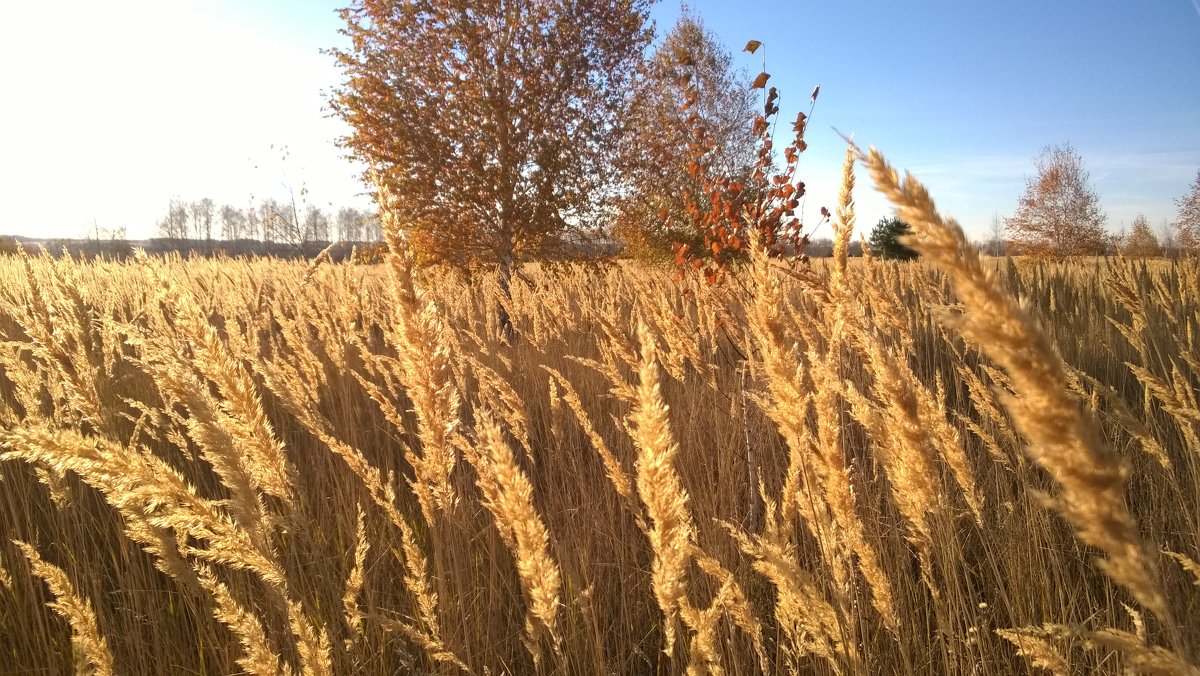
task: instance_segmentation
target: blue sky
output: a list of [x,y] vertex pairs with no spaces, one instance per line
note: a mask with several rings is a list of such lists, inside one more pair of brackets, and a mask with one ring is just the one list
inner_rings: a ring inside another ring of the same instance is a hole
[[[1155,227],[1175,216],[1173,199],[1186,193],[1200,164],[1200,0],[1014,0],[1003,2],[931,0],[902,3],[869,0],[806,2],[706,0],[689,3],[753,76],[762,58],[738,52],[749,38],[765,43],[766,68],[783,94],[783,117],[789,120],[817,83],[822,87],[800,173],[811,189],[806,211],[812,218],[823,204],[833,207],[844,147],[834,128],[880,149],[929,185],[942,210],[958,217],[975,237],[984,237],[994,214],[1011,215],[1041,148],[1069,141],[1080,151],[1113,231],[1143,212]],[[0,16],[0,178],[0,233],[77,237],[93,226],[126,226],[131,237],[149,236],[169,197],[239,203],[306,187],[313,204],[364,206],[354,169],[332,145],[341,124],[324,116],[321,92],[336,83],[337,71],[319,49],[339,43],[336,2],[265,0],[60,0],[51,21],[35,3],[2,3]],[[888,211],[862,175],[858,185],[859,223],[866,228]],[[679,4],[667,1],[653,11],[662,33],[679,13]]]

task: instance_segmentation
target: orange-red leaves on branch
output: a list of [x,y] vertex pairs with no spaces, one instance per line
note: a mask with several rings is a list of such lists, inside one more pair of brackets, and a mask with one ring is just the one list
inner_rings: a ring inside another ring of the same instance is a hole
[[768,95],[764,105],[764,112],[767,117],[773,116],[779,112],[779,108],[776,102],[779,97],[778,91],[776,87],[771,87],[768,92]]
[[[807,148],[803,137],[807,124],[807,115],[799,113],[793,126],[794,138],[782,148],[786,162],[782,168],[776,165],[770,119],[778,113],[779,90],[772,86],[764,98],[763,114],[754,117],[752,129],[757,141],[752,175],[744,180],[734,180],[716,171],[711,164],[698,159],[695,179],[702,184],[701,194],[705,194],[712,209],[689,209],[696,238],[704,240],[703,248],[677,255],[688,260],[694,270],[702,270],[707,284],[721,284],[731,272],[733,263],[752,247],[765,247],[771,256],[789,256],[804,262],[803,250],[808,240],[795,213],[805,192],[804,183],[794,178],[799,155]],[[751,89],[765,89],[770,75],[764,72],[751,84]],[[701,255],[710,256],[708,264],[700,262]],[[691,147],[703,147],[702,143],[694,142]]]

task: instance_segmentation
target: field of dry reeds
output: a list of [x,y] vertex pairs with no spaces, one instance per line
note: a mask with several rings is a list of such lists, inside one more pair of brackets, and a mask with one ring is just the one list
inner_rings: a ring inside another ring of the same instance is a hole
[[[915,182],[898,180],[878,155],[869,156],[871,174],[918,234],[919,264],[845,260],[854,219],[851,195],[839,206],[835,259],[810,268],[757,256],[719,288],[626,264],[521,272],[506,301],[494,279],[412,269],[400,249],[383,265],[140,257],[131,263],[81,262],[33,254],[0,259],[0,674],[195,674],[526,674],[1199,673],[1200,611],[1200,263],[1102,260],[1064,264],[980,260]],[[495,319],[502,301],[514,325],[511,340]]]

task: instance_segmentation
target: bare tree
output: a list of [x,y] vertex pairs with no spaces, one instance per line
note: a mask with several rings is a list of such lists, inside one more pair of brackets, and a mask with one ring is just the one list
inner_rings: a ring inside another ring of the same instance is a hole
[[1179,247],[1193,255],[1200,255],[1200,170],[1198,170],[1196,178],[1189,190],[1188,194],[1175,201],[1178,208],[1178,214],[1173,224],[1176,234]]
[[362,231],[364,240],[370,242],[379,242],[383,240],[382,224],[377,212],[369,212],[364,214],[363,229]]
[[247,224],[247,216],[245,212],[231,205],[226,204],[221,207],[220,212],[223,239],[230,241],[241,239],[245,236],[245,232]]
[[1058,257],[1105,254],[1113,239],[1104,228],[1106,217],[1100,209],[1098,195],[1088,186],[1089,174],[1083,167],[1082,158],[1070,144],[1045,148],[1035,160],[1038,176],[1026,179],[1026,191],[1020,199],[1016,215],[1006,220],[1007,231],[1021,253]]
[[[288,244],[301,251],[305,250],[305,245],[316,240],[307,228],[307,210],[303,216],[294,194],[289,194],[288,199],[282,202],[272,198],[264,199],[260,205],[260,215],[263,223],[264,241]],[[325,230],[328,229],[326,218]]]
[[207,197],[200,200],[192,202],[189,207],[194,235],[196,239],[208,241],[212,240],[212,229],[214,217],[215,206],[213,200]]
[[990,236],[984,248],[988,255],[995,256],[1002,256],[1006,255],[1005,230],[1003,220],[998,213],[993,215],[989,231]]
[[306,208],[304,218],[302,244],[310,242],[328,242],[330,238],[330,219],[324,211],[314,205],[310,205]]
[[262,222],[261,213],[253,204],[253,199],[245,212],[246,216],[246,230],[245,237],[249,239],[259,239],[261,236],[265,241],[265,234],[261,233]]
[[260,203],[257,210],[258,215],[261,220],[263,242],[273,242],[279,240],[288,228],[284,222],[291,210],[283,208],[275,198],[265,198]]
[[1170,222],[1164,218],[1157,230],[1157,236],[1163,250],[1163,255],[1169,257],[1173,258],[1177,256],[1178,243],[1176,239],[1176,234]]
[[343,207],[337,213],[335,221],[336,236],[339,241],[349,241],[354,242],[363,240],[363,230],[365,215],[362,211],[351,207]]
[[169,201],[167,213],[157,224],[159,236],[170,239],[187,239],[189,232],[189,221],[187,205],[174,198]]

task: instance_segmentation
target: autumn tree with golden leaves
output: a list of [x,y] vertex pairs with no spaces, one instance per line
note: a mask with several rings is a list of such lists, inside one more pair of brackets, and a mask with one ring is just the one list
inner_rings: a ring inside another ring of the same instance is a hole
[[1130,231],[1122,243],[1121,252],[1124,256],[1141,258],[1152,257],[1160,257],[1163,253],[1163,249],[1157,237],[1152,230],[1148,221],[1143,214],[1138,214],[1132,224]]
[[652,35],[646,19],[651,0],[356,0],[341,14],[349,47],[330,50],[345,79],[330,97],[333,114],[347,122],[352,131],[340,141],[352,156],[366,163],[389,188],[409,245],[422,260],[466,267],[497,266],[505,285],[515,265],[527,257],[563,254],[600,223],[612,192],[613,160],[625,95]]
[[1100,209],[1098,196],[1088,185],[1089,175],[1078,152],[1069,144],[1045,148],[1035,161],[1038,176],[1026,179],[1026,191],[1020,199],[1016,215],[1005,220],[1009,236],[1021,253],[1059,258],[1082,255],[1101,255],[1107,252],[1113,239],[1104,227],[1106,216]]
[[746,184],[755,169],[757,137],[753,130],[757,102],[746,78],[734,68],[731,54],[697,16],[686,10],[646,62],[630,96],[630,108],[620,155],[620,167],[624,184],[613,232],[624,244],[628,253],[643,260],[670,260],[672,243],[687,242],[699,250],[702,243],[686,217],[687,195],[704,200],[701,182],[689,174],[688,167],[695,158],[690,149],[700,127],[711,148],[703,154],[709,173]]

